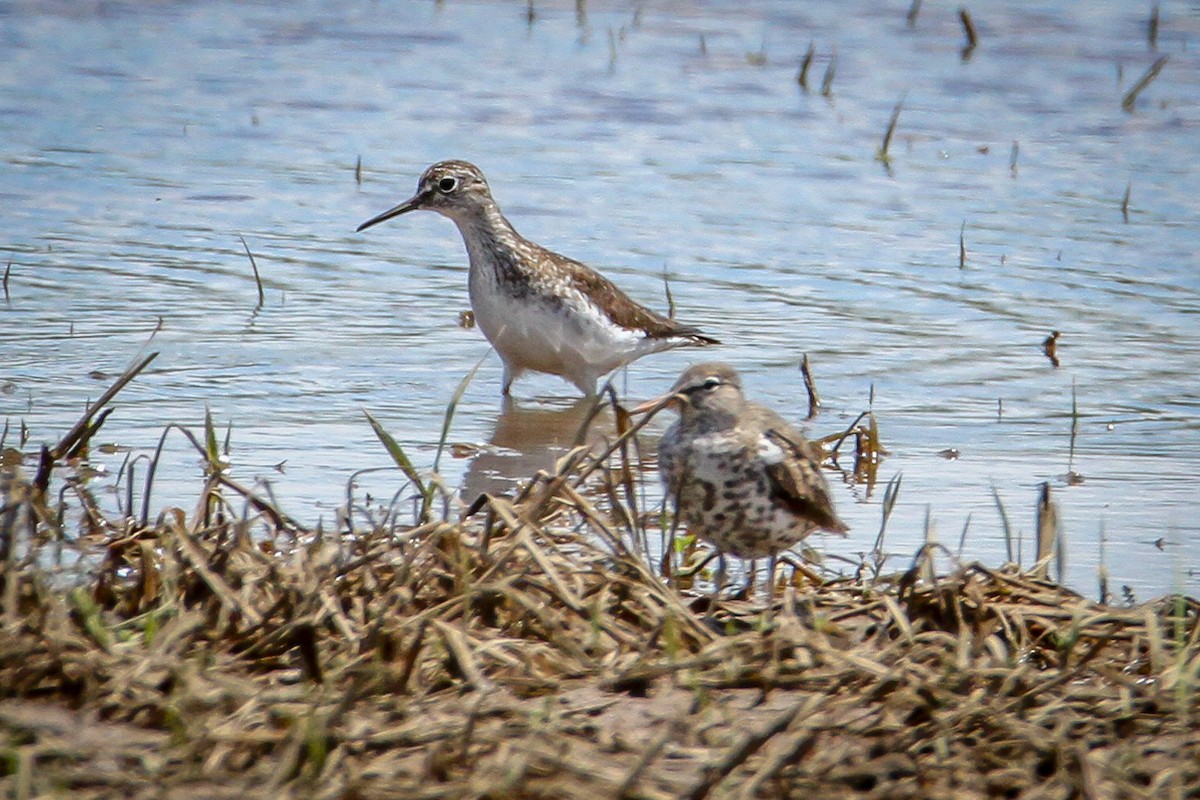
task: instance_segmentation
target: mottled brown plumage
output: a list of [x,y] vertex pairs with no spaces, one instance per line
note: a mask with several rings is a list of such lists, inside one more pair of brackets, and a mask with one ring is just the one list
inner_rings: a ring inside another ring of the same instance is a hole
[[751,559],[776,555],[820,528],[840,534],[848,529],[836,514],[827,483],[820,469],[823,453],[774,411],[744,398],[740,378],[732,366],[706,362],[687,369],[664,398],[642,405],[634,411],[645,411],[665,403],[679,411],[680,419],[665,432],[658,449],[660,473],[678,516],[692,534],[714,546],[719,553]]
[[613,283],[584,264],[551,251],[519,235],[500,211],[480,170],[469,162],[453,160],[436,163],[424,171],[415,196],[360,225],[358,231],[409,211],[424,209],[438,212],[456,222],[467,249],[470,263],[469,291],[477,325],[499,353],[505,368],[503,391],[507,396],[513,381],[525,370],[561,375],[589,395],[594,394],[599,377],[646,354],[680,346],[717,344],[716,340],[691,327],[661,316],[631,299]]

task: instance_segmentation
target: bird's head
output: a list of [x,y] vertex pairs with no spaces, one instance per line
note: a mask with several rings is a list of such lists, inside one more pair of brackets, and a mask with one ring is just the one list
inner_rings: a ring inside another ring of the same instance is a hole
[[469,162],[458,160],[440,161],[426,169],[419,181],[417,191],[411,198],[361,224],[356,230],[360,232],[372,226],[408,212],[418,210],[432,210],[457,221],[468,217],[492,202],[489,187],[481,170]]

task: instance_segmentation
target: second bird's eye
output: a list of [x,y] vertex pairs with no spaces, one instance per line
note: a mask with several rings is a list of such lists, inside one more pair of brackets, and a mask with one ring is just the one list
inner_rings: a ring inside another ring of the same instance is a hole
[[458,185],[458,179],[453,177],[443,177],[438,181],[437,186],[440,191],[444,193],[449,193],[455,190]]

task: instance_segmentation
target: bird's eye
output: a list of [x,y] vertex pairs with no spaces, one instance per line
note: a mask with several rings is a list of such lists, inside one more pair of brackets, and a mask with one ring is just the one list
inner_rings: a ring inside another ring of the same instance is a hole
[[719,377],[715,376],[708,376],[704,382],[701,388],[708,390],[715,389],[723,383]]
[[440,179],[437,184],[437,188],[443,193],[447,194],[455,190],[458,186],[459,182],[457,178],[448,176]]

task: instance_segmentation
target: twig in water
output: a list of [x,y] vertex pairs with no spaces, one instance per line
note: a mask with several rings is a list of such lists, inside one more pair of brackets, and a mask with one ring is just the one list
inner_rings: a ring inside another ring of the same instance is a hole
[[674,319],[676,310],[669,284],[669,277],[665,262],[663,268],[663,282],[665,295],[668,306],[668,319]]
[[807,51],[802,59],[797,77],[797,81],[801,88],[807,93],[809,89],[808,82],[808,73],[815,55],[815,47],[814,43],[810,41]]
[[1057,546],[1057,510],[1052,499],[1050,482],[1044,482],[1041,484],[1037,510],[1036,545],[1036,561],[1033,573],[1039,577],[1046,577],[1048,570],[1048,563]]
[[1055,368],[1060,367],[1060,361],[1057,355],[1056,348],[1057,342],[1061,335],[1060,331],[1054,330],[1043,342],[1043,352]]
[[910,28],[915,26],[919,13],[921,5],[921,0],[912,0],[912,2],[906,16],[906,23]]
[[257,308],[262,308],[265,298],[262,284],[254,256],[249,249],[244,237],[239,234],[239,238],[242,242],[245,251],[249,258],[252,268],[257,288],[258,298]]
[[1129,213],[1129,207],[1131,196],[1131,181],[1128,181],[1121,205],[1121,209],[1124,221],[1126,223],[1130,222]]
[[960,228],[959,249],[959,265],[960,269],[965,269],[966,265],[965,231],[965,219],[964,219]]
[[1069,444],[1068,476],[1072,481],[1078,478],[1073,469],[1073,460],[1080,418],[1077,401],[1077,390],[1075,381],[1073,379],[1072,386],[1072,395],[1071,426]]
[[808,413],[805,419],[812,419],[816,417],[820,410],[821,402],[811,371],[807,354],[803,354],[801,365],[801,370],[809,400]]
[[961,57],[963,61],[969,60],[974,50],[978,44],[978,35],[970,14],[967,9],[964,7],[959,9],[959,14],[967,40],[967,44],[963,49],[961,53]]
[[11,260],[9,260],[5,269],[2,281],[4,298],[6,303],[10,302],[9,287],[9,280],[12,264]]
[[902,96],[895,106],[893,111],[879,150],[877,154],[877,159],[887,164],[889,161],[889,149],[903,104],[905,98]]
[[821,94],[827,98],[832,98],[832,86],[836,70],[837,55],[835,50],[832,54],[827,66],[822,82]]
[[1121,104],[1123,110],[1132,113],[1135,107],[1137,97],[1159,74],[1169,59],[1169,55],[1162,55],[1154,63],[1123,97]]
[[99,426],[90,424],[92,420],[115,395],[139,374],[158,356],[158,352],[153,352],[131,367],[98,398],[60,441],[52,448],[43,448],[39,465],[33,484],[40,492],[45,492],[54,462],[73,450],[97,431]]
[[1099,544],[1098,587],[1099,594],[1098,601],[1104,604],[1109,604],[1111,597],[1108,586],[1108,571],[1106,561],[1106,554],[1107,534],[1103,519],[1101,522]]
[[1147,27],[1147,38],[1150,49],[1157,50],[1157,41],[1159,29],[1160,15],[1160,6],[1156,3],[1152,8]]
[[362,182],[362,158],[360,154],[356,159],[355,176],[356,184],[361,186]]
[[1010,173],[1015,177],[1018,171],[1017,166],[1019,151],[1019,144],[1017,140],[1013,140],[1010,155]]

